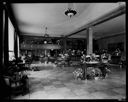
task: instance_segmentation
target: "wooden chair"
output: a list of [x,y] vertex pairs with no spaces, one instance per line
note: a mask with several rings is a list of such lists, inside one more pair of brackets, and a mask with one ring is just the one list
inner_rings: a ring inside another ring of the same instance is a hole
[[[20,94],[24,95],[25,89],[29,88],[28,87],[28,85],[24,83],[22,78],[16,78],[9,76],[4,76],[4,81],[5,79],[6,84],[9,88],[10,90],[10,94],[13,95]],[[24,78],[24,80],[25,80],[25,79]]]

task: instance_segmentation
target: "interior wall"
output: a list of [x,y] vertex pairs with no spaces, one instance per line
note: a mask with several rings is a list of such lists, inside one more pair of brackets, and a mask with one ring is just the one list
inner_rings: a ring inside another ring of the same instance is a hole
[[126,52],[126,35],[127,34],[124,33],[116,35],[103,38],[97,40],[99,47],[99,49],[108,49],[108,44],[117,43],[123,42],[124,44],[124,52]]

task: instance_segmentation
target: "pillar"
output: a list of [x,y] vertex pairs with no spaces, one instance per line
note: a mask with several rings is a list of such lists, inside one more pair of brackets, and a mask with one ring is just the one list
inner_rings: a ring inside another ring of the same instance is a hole
[[67,38],[63,38],[63,52],[65,53],[67,49]]
[[[2,2],[0,2],[0,14],[1,12],[0,20],[2,28],[1,26],[0,29],[0,35],[1,33],[0,37],[1,35],[0,40],[0,44],[1,48],[0,49],[1,49],[0,54],[0,64],[1,62],[0,67],[0,72],[4,71],[3,70],[4,62],[4,43],[3,45],[4,41],[4,38],[3,40],[4,36],[5,22],[5,13],[4,6]],[[2,75],[1,73],[0,76]]]
[[[7,89],[7,83],[6,85],[4,76],[7,72],[8,62],[9,58],[7,57],[9,56],[8,51],[8,20],[7,11],[5,9],[6,2],[0,2],[0,25],[1,23],[0,32],[0,88],[5,91],[0,91],[1,96],[0,94],[0,99],[7,99],[7,98],[9,95],[11,91],[10,91],[8,87]],[[11,99],[10,96],[9,99]],[[6,91],[4,90],[8,90]]]
[[4,8],[3,11],[3,27],[2,40],[2,63],[5,69],[6,68],[8,67],[9,55],[8,48],[9,50],[8,45],[8,15],[6,10]]
[[125,33],[124,42],[124,51],[126,55],[126,35]]
[[17,36],[17,32],[15,30],[14,35],[14,52],[16,60],[17,60],[18,56],[18,47]]
[[87,31],[87,55],[90,54],[94,53],[93,52],[93,29],[92,28],[88,28]]
[[20,47],[19,42],[19,36],[17,34],[17,41],[18,53],[18,57],[20,57],[20,52],[19,45]]

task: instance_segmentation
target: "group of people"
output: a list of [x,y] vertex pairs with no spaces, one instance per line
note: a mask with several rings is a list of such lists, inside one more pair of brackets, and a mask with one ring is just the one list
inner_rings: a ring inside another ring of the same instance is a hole
[[[69,60],[72,60],[73,56],[74,57],[81,61],[84,61],[86,57],[87,62],[88,61],[90,60],[94,60],[98,61],[99,60],[105,63],[105,61],[111,61],[111,56],[121,56],[121,52],[119,48],[118,48],[112,53],[108,53],[108,51],[104,49],[102,50],[98,50],[94,51],[94,53],[90,55],[87,55],[86,49],[81,50],[77,49],[79,50],[69,49],[68,49],[64,52],[57,53],[59,54],[55,57],[60,57],[60,58],[65,59],[65,58]],[[24,62],[22,63],[31,62],[33,60],[32,55],[30,56],[31,55],[27,55],[23,54],[20,59]],[[50,57],[50,55],[49,53],[47,57]],[[54,58],[56,59],[58,58]]]
[[[111,61],[112,60],[112,56],[120,56],[121,59],[118,60],[121,60],[125,58],[123,56],[122,58],[122,53],[120,49],[118,47],[115,51],[110,53],[111,52],[107,52],[109,51],[105,49],[100,50],[102,49],[94,51],[95,52],[89,55],[87,55],[86,49],[82,50],[72,50],[70,49],[65,52],[65,54],[66,54],[71,57],[72,56],[80,57],[82,61],[83,60],[86,58],[86,60],[97,60],[95,61],[99,60],[103,62],[104,63],[108,63],[104,61]],[[86,57],[90,57],[90,59],[88,58]]]

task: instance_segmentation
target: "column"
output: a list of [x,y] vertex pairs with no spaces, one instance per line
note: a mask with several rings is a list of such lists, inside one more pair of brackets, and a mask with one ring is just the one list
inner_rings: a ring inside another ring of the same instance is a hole
[[126,56],[126,34],[123,36],[125,36],[124,39],[124,53]]
[[8,45],[8,15],[6,10],[4,8],[3,11],[3,27],[2,40],[2,63],[4,66],[4,68],[7,68],[8,67],[9,55],[8,48],[9,50]]
[[[0,86],[2,90],[8,90],[6,91],[1,91],[0,94],[1,94],[0,98],[2,99],[6,99],[8,95],[9,97],[9,101],[11,98],[11,93],[10,93],[11,91],[6,87],[7,85],[5,82],[4,78],[4,74],[8,73],[7,72],[8,62],[9,58],[7,57],[9,57],[8,50],[8,20],[7,11],[5,11],[5,7],[3,6],[7,3],[5,2],[0,2],[0,25],[1,23],[0,32],[0,48],[1,46],[0,51]],[[8,93],[10,94],[7,94]]]
[[67,47],[67,40],[66,42],[67,38],[63,38],[63,50],[65,54]]
[[45,58],[47,55],[47,50],[45,48]]
[[17,36],[17,32],[15,30],[14,35],[14,52],[16,60],[17,60],[18,56],[18,49]]
[[[1,33],[0,42],[1,49],[0,54],[0,64],[1,62],[0,67],[0,73],[1,71],[2,72],[4,68],[3,69],[4,63],[4,38],[3,40],[4,36],[5,22],[5,11],[3,6],[4,6],[2,2],[0,2],[0,10],[1,16],[0,17],[0,21],[2,24],[1,23],[2,27],[0,27],[0,35]],[[1,72],[0,76],[3,74]]]
[[87,55],[90,54],[94,53],[93,52],[93,29],[92,28],[88,28],[87,31]]
[[18,57],[20,57],[20,52],[19,45],[20,47],[19,42],[19,36],[17,34],[17,41],[18,53]]

